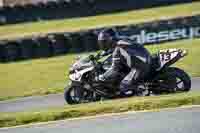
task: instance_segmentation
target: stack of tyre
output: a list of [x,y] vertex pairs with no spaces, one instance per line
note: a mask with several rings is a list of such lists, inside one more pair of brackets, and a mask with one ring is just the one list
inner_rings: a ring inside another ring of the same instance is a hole
[[49,57],[53,56],[60,55],[72,52],[77,52],[90,51],[97,50],[97,35],[92,32],[81,32],[79,33],[65,33],[49,34],[45,36],[34,37],[30,38],[20,39],[8,41],[7,40],[1,41],[0,42],[0,61],[5,62],[21,60],[28,59],[36,58]]

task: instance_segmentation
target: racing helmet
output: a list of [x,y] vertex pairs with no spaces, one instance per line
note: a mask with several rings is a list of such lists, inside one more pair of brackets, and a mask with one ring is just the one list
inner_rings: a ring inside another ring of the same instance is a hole
[[116,40],[118,35],[116,31],[114,30],[116,29],[110,28],[109,29],[105,29],[101,31],[98,35],[98,42],[99,48],[103,50],[107,50],[115,46],[112,45],[114,45],[114,41]]

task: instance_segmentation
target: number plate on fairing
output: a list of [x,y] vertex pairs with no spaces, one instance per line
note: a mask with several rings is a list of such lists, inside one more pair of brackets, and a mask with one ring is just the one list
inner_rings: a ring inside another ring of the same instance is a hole
[[160,68],[158,69],[160,69],[167,63],[176,57],[177,57],[177,56],[179,53],[179,49],[168,49],[166,50],[160,50],[159,52],[160,64]]

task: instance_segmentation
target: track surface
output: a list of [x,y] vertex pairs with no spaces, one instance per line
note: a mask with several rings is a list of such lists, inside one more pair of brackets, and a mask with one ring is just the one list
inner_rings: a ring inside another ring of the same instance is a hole
[[[0,112],[18,112],[30,110],[34,110],[53,107],[61,107],[66,104],[65,103],[64,99],[63,94],[55,94],[51,95],[43,96],[38,96],[23,98],[15,100],[0,101]],[[200,90],[200,78],[193,78],[192,81],[192,90]]]
[[132,132],[139,133],[199,133],[200,129],[199,122],[200,124],[200,107],[190,107],[192,108],[178,109],[173,109],[165,110],[158,112],[134,113],[136,114],[122,114],[122,115],[102,117],[90,119],[75,120],[69,121],[70,120],[62,121],[58,121],[54,123],[48,124],[36,125],[21,127],[5,129],[0,129],[0,133],[95,133],[134,133]]

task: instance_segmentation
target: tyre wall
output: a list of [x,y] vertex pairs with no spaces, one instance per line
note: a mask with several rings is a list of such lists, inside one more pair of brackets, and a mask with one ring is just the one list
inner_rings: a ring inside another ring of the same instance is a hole
[[[78,53],[88,51],[93,51],[98,50],[97,39],[98,32],[107,27],[97,29],[93,29],[88,31],[84,31],[69,33],[68,32],[62,33],[53,33],[42,36],[33,37],[27,38],[22,38],[15,40],[7,41],[9,40],[4,40],[0,41],[0,62],[7,62],[27,59],[48,57],[66,54],[67,53]],[[119,26],[113,27],[118,31],[120,35],[124,35],[128,36],[132,39],[134,43],[138,43],[142,45],[156,44],[183,39],[197,38],[200,37],[200,15],[198,16],[193,16],[177,18],[168,20],[164,20],[132,25]]]
[[[43,2],[43,0],[39,1],[32,0],[33,2],[34,3],[24,4],[26,5],[20,4],[15,3],[13,7],[12,1],[5,6],[1,8],[0,9],[0,25],[11,24],[13,24],[25,22],[31,22],[44,20],[61,19],[67,18],[82,17],[98,15],[102,14],[119,12],[124,11],[147,8],[162,6],[167,6],[173,4],[181,3],[192,2],[192,0],[139,0],[141,1],[133,0],[80,0],[59,0],[55,1]],[[26,1],[20,0],[16,1],[24,3]]]

